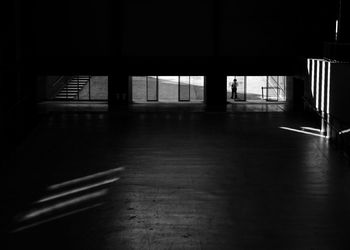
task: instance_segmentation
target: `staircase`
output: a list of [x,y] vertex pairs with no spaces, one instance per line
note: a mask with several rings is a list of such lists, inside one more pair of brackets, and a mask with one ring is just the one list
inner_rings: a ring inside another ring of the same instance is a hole
[[72,77],[66,84],[58,93],[55,97],[56,100],[74,100],[78,99],[78,95],[85,85],[89,83],[90,81],[91,76],[81,75],[77,75],[73,77]]

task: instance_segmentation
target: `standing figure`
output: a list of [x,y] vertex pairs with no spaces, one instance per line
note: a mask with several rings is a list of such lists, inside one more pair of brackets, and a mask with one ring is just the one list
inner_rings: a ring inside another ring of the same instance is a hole
[[236,79],[234,79],[231,85],[231,92],[232,90],[231,94],[232,92],[231,96],[231,99],[237,99],[237,88],[238,84]]

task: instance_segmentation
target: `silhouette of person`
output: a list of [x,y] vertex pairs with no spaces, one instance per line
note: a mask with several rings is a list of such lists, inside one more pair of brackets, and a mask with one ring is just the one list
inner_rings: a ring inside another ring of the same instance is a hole
[[231,99],[237,99],[237,88],[238,84],[236,79],[234,79],[231,85]]

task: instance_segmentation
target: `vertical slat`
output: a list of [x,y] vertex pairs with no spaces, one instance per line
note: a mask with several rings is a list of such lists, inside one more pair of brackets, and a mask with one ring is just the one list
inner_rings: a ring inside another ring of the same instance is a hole
[[322,61],[322,68],[321,85],[321,111],[324,112],[325,110],[325,79],[326,81],[325,76],[326,69],[325,65],[326,67],[326,63],[323,59]]
[[315,91],[314,93],[315,77],[315,60],[313,59],[311,59],[311,67],[310,71],[311,75],[311,90],[312,96],[314,99]]
[[316,60],[316,85],[315,83],[316,87],[316,110],[319,111],[319,83],[320,85],[319,81],[320,69],[319,60]]

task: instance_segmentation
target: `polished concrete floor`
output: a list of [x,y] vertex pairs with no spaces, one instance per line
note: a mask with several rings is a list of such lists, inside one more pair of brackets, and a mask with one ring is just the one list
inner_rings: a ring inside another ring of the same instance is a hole
[[[350,249],[350,168],[341,155],[330,147],[326,139],[310,134],[297,133],[301,127],[317,128],[318,123],[310,120],[308,115],[279,112],[180,112],[176,109],[168,113],[165,108],[164,112],[139,111],[114,113],[67,113],[55,112],[45,116],[35,129],[18,149],[15,156],[16,162],[8,175],[7,214],[11,220],[8,224],[8,249]],[[279,127],[298,129],[292,132]]]

